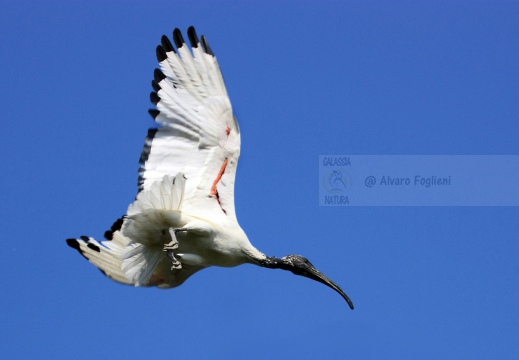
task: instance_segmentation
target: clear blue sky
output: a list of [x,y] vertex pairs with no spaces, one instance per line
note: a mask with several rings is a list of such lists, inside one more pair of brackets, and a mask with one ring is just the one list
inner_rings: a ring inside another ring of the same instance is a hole
[[[519,209],[515,207],[318,207],[318,157],[327,154],[459,154],[484,155],[519,154],[519,3],[510,1],[450,2],[379,1],[361,2],[276,2],[114,1],[3,1],[0,6],[0,106],[3,129],[0,133],[2,248],[0,259],[3,293],[0,297],[0,352],[3,358],[250,359],[282,358],[305,359],[515,359],[519,354]],[[207,36],[219,60],[242,132],[242,148],[236,192],[238,218],[253,244],[268,255],[302,254],[347,291],[357,307],[351,312],[338,294],[318,283],[291,274],[247,265],[232,269],[211,268],[198,273],[176,290],[136,289],[111,282],[65,244],[65,238],[88,234],[100,239],[115,219],[124,213],[136,194],[137,165],[147,128],[154,125],[147,112],[157,43],[176,26],[184,31],[191,25]]]

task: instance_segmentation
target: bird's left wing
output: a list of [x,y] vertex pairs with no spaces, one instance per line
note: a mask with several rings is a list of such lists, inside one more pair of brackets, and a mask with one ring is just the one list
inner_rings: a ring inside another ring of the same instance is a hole
[[185,193],[181,211],[190,215],[207,219],[217,220],[224,217],[236,220],[234,205],[234,186],[236,169],[240,151],[240,133],[217,61],[204,36],[199,40],[193,27],[189,27],[188,34],[192,50],[191,52],[178,29],[173,32],[174,47],[165,35],[156,50],[160,68],[156,69],[152,83],[154,90],[150,96],[157,109],[149,112],[162,127],[158,129],[150,129],[140,161],[139,180],[139,190],[148,189],[154,181],[159,181],[166,175],[174,176],[178,173],[183,173],[186,179]]
[[[93,237],[82,236],[78,239],[71,238],[67,240],[67,244],[78,251],[82,255],[93,264],[99,268],[104,275],[111,279],[120,283],[131,285],[135,285],[135,281],[130,279],[123,269],[124,255],[127,249],[128,245],[132,243],[130,239],[124,236],[120,230],[124,223],[125,218],[120,218],[112,226],[112,228],[105,233],[106,241],[98,242]],[[192,275],[196,272],[204,268],[204,266],[188,265],[184,265],[181,269],[171,270],[171,262],[164,257],[157,264],[149,281],[141,285],[148,286],[155,286],[165,289],[175,287],[180,285]]]

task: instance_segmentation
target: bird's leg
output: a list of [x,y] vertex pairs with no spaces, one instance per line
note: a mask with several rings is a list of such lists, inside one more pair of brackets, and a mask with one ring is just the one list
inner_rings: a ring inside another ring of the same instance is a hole
[[213,236],[214,230],[210,224],[204,221],[198,220],[194,220],[187,223],[181,228],[169,228],[169,232],[172,240],[163,246],[163,250],[172,263],[172,270],[182,268],[182,264],[177,258],[177,257],[187,261],[183,261],[189,264],[193,262],[199,264],[203,263],[203,259],[197,254],[179,254],[175,255],[173,251],[178,249],[179,245],[176,234],[181,231],[188,231],[194,237],[198,237],[207,238]]
[[180,246],[176,237],[176,233],[182,231],[186,231],[189,229],[185,228],[170,228],[169,231],[170,234],[172,239],[169,243],[164,245],[163,249],[166,253],[166,256],[171,260],[172,264],[171,270],[180,269],[182,268],[181,262],[177,260],[173,252],[173,250],[175,250]]
[[179,245],[178,241],[176,237],[176,233],[182,231],[188,231],[188,229],[186,228],[169,228],[169,232],[172,239],[169,243],[164,245],[164,251],[177,249]]

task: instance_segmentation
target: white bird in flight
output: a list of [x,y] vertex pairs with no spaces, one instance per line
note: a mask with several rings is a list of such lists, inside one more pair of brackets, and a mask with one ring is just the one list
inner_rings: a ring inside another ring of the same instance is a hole
[[218,63],[205,37],[198,38],[194,28],[190,26],[188,33],[191,49],[187,46],[179,29],[174,29],[173,36],[176,49],[165,35],[156,51],[160,69],[155,70],[150,98],[157,108],[148,111],[161,127],[149,130],[141,156],[138,181],[139,193],[125,216],[115,222],[105,236],[107,240],[100,243],[90,237],[82,236],[78,239],[67,239],[68,245],[77,250],[107,276],[115,281],[136,286],[177,287],[195,272],[211,266],[232,267],[247,263],[269,268],[280,268],[325,284],[339,293],[347,302],[350,308],[354,308],[352,301],[340,287],[317,269],[305,258],[299,255],[290,255],[280,258],[266,256],[252,245],[237,221],[234,206],[234,182],[240,150],[240,130],[232,108]]

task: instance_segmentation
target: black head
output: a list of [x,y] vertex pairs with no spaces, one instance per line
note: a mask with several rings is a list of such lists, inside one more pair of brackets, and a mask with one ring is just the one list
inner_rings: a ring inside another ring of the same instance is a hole
[[284,270],[288,270],[297,275],[303,276],[315,280],[328,286],[338,292],[346,301],[351,309],[355,309],[351,300],[343,290],[339,286],[318,270],[315,268],[309,260],[299,255],[289,255],[280,259],[273,257],[267,257],[264,261],[260,261],[260,265],[269,268],[279,268]]

